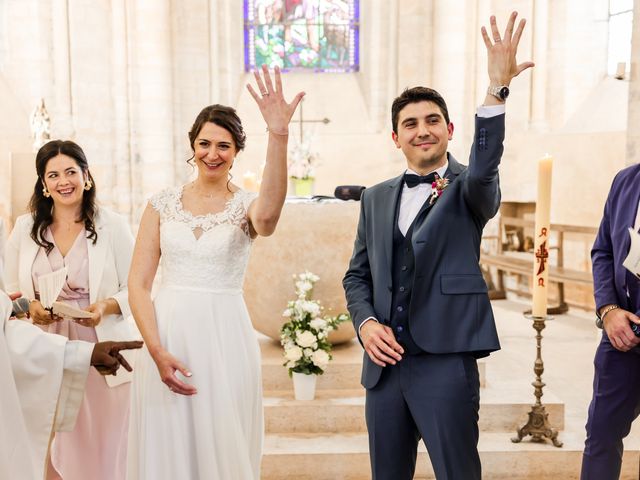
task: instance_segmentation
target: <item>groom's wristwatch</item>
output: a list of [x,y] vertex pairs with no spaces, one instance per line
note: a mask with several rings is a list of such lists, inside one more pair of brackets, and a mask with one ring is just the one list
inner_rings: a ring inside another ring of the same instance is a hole
[[487,90],[487,93],[495,97],[504,102],[508,98],[510,91],[508,86],[503,85],[493,86],[495,85],[490,85]]

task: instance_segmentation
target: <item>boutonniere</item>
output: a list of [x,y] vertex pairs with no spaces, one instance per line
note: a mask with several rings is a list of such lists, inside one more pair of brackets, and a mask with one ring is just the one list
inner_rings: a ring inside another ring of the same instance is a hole
[[444,190],[449,184],[449,179],[440,177],[436,174],[434,182],[432,182],[432,192],[429,201],[429,205],[433,205],[436,201],[442,194]]

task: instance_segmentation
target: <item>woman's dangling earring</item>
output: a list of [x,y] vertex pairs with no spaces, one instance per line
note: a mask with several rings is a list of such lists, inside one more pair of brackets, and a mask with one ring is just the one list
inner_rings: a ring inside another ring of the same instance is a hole
[[45,198],[49,198],[51,195],[46,186],[43,186],[42,193]]
[[91,189],[93,185],[90,179],[89,179],[85,182],[84,189],[86,191],[92,190]]

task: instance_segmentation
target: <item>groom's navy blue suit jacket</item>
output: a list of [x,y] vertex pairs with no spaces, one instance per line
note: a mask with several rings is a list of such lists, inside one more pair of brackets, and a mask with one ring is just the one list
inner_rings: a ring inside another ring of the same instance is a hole
[[[500,347],[486,285],[479,265],[480,245],[483,226],[499,211],[500,195],[498,169],[503,150],[505,114],[489,118],[476,117],[475,134],[468,167],[461,165],[448,153],[449,165],[445,175],[449,183],[438,200],[431,206],[427,200],[416,218],[412,234],[415,266],[409,315],[410,333],[415,343],[427,353],[444,353],[472,352],[476,357],[486,356]],[[392,290],[392,251],[397,205],[403,185],[403,175],[364,190],[361,200],[361,210],[353,254],[343,282],[348,306],[356,331],[367,318],[372,317],[387,325],[391,316]],[[365,351],[362,378],[363,387],[374,388],[383,369],[371,361]]]

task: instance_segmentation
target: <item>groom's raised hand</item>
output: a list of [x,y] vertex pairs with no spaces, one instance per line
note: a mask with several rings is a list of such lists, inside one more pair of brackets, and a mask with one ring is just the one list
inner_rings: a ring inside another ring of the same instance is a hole
[[[533,62],[529,61],[518,64],[516,58],[519,43],[526,23],[526,19],[521,19],[516,28],[515,23],[518,14],[514,11],[510,16],[503,35],[501,35],[497,25],[495,16],[490,17],[491,38],[484,25],[481,29],[481,33],[487,50],[488,64],[488,73],[491,86],[509,86],[512,79],[525,70],[534,66]],[[487,95],[485,105],[501,103],[497,98],[491,95]]]
[[388,364],[394,365],[403,358],[401,355],[404,351],[400,344],[396,340],[391,328],[381,324],[376,321],[371,320],[364,323],[360,330],[360,337],[367,353],[372,361],[379,366],[384,367]]

